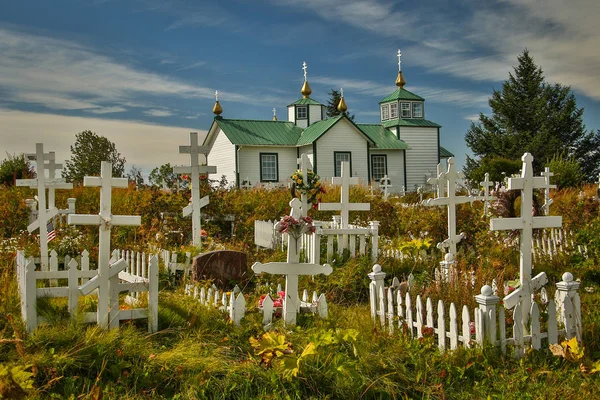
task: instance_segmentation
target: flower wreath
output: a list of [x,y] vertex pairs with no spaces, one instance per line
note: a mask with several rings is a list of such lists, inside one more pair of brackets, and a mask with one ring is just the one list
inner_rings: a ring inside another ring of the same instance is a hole
[[322,185],[319,175],[315,174],[314,171],[309,169],[307,173],[307,177],[304,180],[302,170],[295,171],[290,178],[291,178],[294,188],[297,193],[306,195],[308,203],[311,203],[313,208],[316,208],[321,196],[325,191]]

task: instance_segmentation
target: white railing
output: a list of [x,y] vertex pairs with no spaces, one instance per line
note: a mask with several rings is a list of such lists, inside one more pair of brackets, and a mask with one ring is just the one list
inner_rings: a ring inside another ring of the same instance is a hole
[[[93,285],[94,281],[98,279],[97,270],[89,270],[89,253],[85,250],[81,259],[88,263],[88,269],[78,269],[79,264],[73,258],[69,261],[65,270],[37,271],[33,258],[26,258],[23,252],[19,251],[16,258],[18,283],[21,299],[21,311],[27,330],[31,332],[44,320],[37,314],[37,299],[43,297],[68,297],[68,310],[72,318],[79,318],[86,323],[100,323],[98,312],[90,312],[78,313],[79,297],[94,292]],[[143,318],[148,318],[148,332],[155,332],[158,328],[158,259],[151,256],[146,264],[146,257],[137,257],[138,263],[130,259],[123,271],[119,271],[109,277],[109,282],[113,290],[107,297],[98,298],[98,303],[105,302],[114,306],[111,310],[110,318],[115,320],[118,327],[118,321]],[[126,301],[131,305],[139,305],[140,293],[147,292],[147,308],[120,309],[118,294],[125,291],[132,293]],[[38,281],[49,281],[48,287],[38,287]],[[67,279],[67,286],[58,286],[59,279]],[[121,261],[113,256],[112,263],[114,265]]]
[[[559,343],[559,338],[563,337],[567,339],[574,337],[581,339],[581,311],[578,290],[580,282],[574,282],[571,273],[565,273],[562,281],[556,284],[557,288],[555,300],[547,303],[545,312],[546,316],[542,316],[539,305],[533,301],[528,316],[529,321],[524,321],[520,302],[512,310],[512,322],[507,322],[505,309],[500,304],[500,298],[494,295],[491,286],[485,285],[481,290],[481,294],[474,297],[479,306],[470,312],[466,305],[460,308],[453,303],[447,308],[443,301],[439,300],[434,310],[434,300],[427,298],[424,303],[420,295],[416,296],[416,305],[409,294],[395,278],[391,286],[385,288],[383,281],[386,275],[377,264],[369,276],[372,281],[369,287],[371,316],[391,332],[406,329],[412,337],[434,336],[440,349],[456,349],[461,342],[464,347],[488,344],[500,347],[505,354],[509,345],[513,345],[515,358],[519,358],[524,354],[527,347],[538,350],[542,348],[542,339],[547,345]],[[547,320],[546,332],[541,330],[540,320]]]
[[243,317],[245,316],[246,308],[246,301],[237,284],[230,292],[220,292],[218,288],[214,285],[208,289],[192,284],[186,284],[184,293],[188,296],[192,296],[203,306],[216,308],[228,314],[234,325],[239,326]]

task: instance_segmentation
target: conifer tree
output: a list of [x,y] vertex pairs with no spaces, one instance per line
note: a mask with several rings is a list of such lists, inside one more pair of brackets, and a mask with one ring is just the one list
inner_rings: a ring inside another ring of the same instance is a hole
[[[342,113],[338,109],[338,105],[340,101],[341,97],[341,92],[332,88],[330,93],[329,91],[329,97],[327,105],[327,117],[333,117],[337,116]],[[350,115],[346,110],[345,115],[352,121],[354,121],[355,116],[354,114]]]
[[585,178],[590,181],[596,178],[600,169],[600,131],[587,132],[583,122],[583,108],[578,108],[570,87],[546,82],[541,68],[537,66],[527,49],[518,58],[519,63],[509,75],[509,79],[503,83],[501,90],[494,90],[489,102],[493,116],[487,116],[480,112],[478,123],[472,123],[465,136],[466,142],[474,154],[475,159],[468,157],[464,172],[468,178],[485,173],[480,170],[484,158],[503,158],[517,160],[527,151],[534,156],[534,169],[537,174],[558,154],[563,154],[567,157],[578,161]]

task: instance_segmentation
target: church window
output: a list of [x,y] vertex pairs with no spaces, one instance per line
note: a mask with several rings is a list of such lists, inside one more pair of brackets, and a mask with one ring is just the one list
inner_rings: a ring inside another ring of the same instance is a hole
[[411,116],[411,104],[407,102],[403,102],[402,104],[401,102],[401,117],[404,118],[410,118]]
[[352,174],[351,153],[352,152],[334,152],[334,156],[335,166],[334,176],[339,177],[341,176],[341,165],[342,161],[349,162],[350,164],[350,174]]
[[305,106],[300,106],[298,107],[297,108],[297,119],[306,119],[307,117],[307,107]]
[[278,181],[278,153],[260,153],[260,181]]
[[412,103],[413,108],[412,113],[413,118],[423,118],[423,104],[421,103]]
[[389,105],[387,104],[381,106],[381,120],[388,120],[389,118]]
[[372,178],[377,181],[383,178],[387,173],[387,155],[372,155],[371,160]]
[[397,119],[398,117],[398,103],[394,103],[390,104],[390,119]]

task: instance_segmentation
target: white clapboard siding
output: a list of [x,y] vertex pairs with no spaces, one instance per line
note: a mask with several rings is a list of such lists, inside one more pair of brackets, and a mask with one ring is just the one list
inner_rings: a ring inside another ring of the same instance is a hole
[[435,175],[437,169],[438,159],[438,150],[439,146],[438,139],[438,130],[434,127],[430,128],[416,127],[400,127],[400,139],[407,143],[411,150],[406,150],[406,159],[407,181],[406,186],[407,190],[413,190],[419,186],[425,187],[427,178]]
[[227,181],[230,185],[236,185],[236,170],[235,161],[236,157],[235,150],[235,145],[231,143],[223,131],[219,129],[213,145],[212,145],[210,153],[207,158],[207,165],[211,165],[216,166],[218,173],[218,179],[224,174]]
[[240,179],[244,179],[248,178],[253,185],[255,183],[260,184],[260,153],[274,153],[278,154],[278,173],[279,181],[274,183],[287,183],[290,177],[297,168],[297,151],[296,147],[282,147],[252,146],[239,146],[238,159]]

